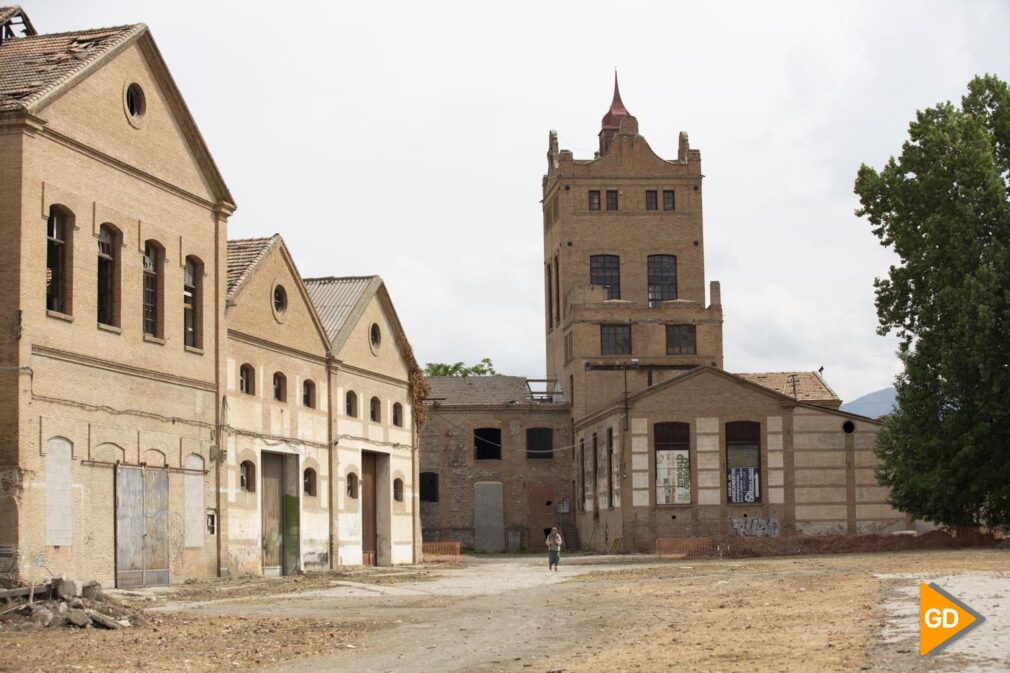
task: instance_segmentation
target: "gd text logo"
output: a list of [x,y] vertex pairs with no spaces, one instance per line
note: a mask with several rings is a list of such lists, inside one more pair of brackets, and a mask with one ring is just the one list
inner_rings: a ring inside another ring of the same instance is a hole
[[920,608],[919,612],[920,632],[920,655],[923,656],[937,651],[965,634],[984,621],[984,617],[933,583],[920,583]]

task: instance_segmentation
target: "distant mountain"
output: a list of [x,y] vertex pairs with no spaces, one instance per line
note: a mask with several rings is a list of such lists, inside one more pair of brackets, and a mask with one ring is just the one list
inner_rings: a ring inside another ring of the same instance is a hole
[[892,387],[867,394],[841,406],[840,410],[873,418],[877,418],[889,413],[894,409],[896,402],[896,390]]

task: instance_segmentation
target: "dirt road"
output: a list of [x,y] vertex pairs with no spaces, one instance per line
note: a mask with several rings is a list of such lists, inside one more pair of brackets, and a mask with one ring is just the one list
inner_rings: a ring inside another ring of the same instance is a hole
[[[95,670],[199,671],[254,670],[260,673],[486,671],[593,673],[608,671],[1010,671],[1010,551],[963,550],[725,561],[656,561],[647,557],[587,557],[566,559],[557,575],[547,573],[543,558],[481,558],[462,565],[232,584],[183,587],[148,613],[161,627],[155,634],[150,623],[130,631],[16,634],[0,632],[0,670],[34,671]],[[987,616],[984,625],[936,657],[918,658],[915,588],[920,577],[939,584]]]

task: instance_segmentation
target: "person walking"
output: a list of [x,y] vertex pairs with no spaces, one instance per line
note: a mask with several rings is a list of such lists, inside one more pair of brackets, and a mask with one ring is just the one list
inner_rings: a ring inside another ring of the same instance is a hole
[[560,557],[560,552],[563,541],[557,527],[553,527],[546,539],[546,544],[548,549],[549,563],[549,570],[553,569],[556,573]]

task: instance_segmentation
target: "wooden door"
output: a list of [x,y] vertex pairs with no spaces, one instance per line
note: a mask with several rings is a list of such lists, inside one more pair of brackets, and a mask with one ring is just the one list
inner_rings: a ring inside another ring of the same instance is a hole
[[167,585],[169,581],[168,498],[168,472],[164,469],[129,467],[118,465],[115,474],[116,585],[121,588]]
[[361,502],[362,506],[362,552],[364,565],[376,565],[377,539],[376,494],[376,458],[374,453],[362,452]]
[[282,575],[284,544],[282,527],[283,513],[283,487],[284,465],[283,456],[276,454],[262,453],[262,531],[263,575]]

